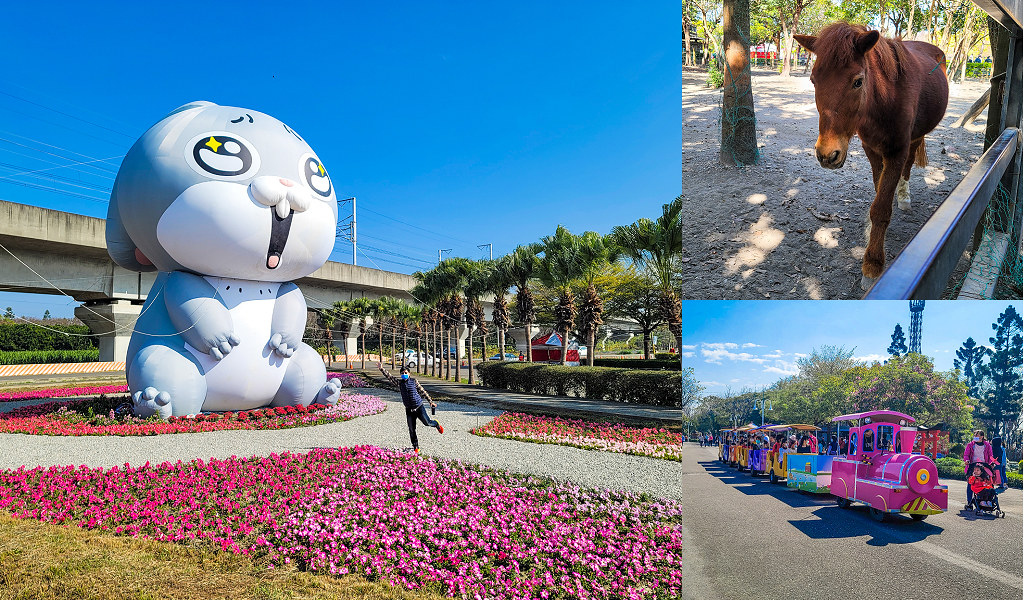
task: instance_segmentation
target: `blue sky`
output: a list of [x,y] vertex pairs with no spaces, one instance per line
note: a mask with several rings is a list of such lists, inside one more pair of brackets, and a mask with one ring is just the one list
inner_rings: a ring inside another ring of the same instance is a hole
[[[442,248],[470,258],[485,258],[489,242],[496,256],[553,232],[559,223],[574,231],[608,232],[612,226],[660,214],[660,207],[680,193],[679,158],[680,13],[678,4],[593,2],[451,3],[84,3],[50,2],[44,11],[31,2],[6,5],[0,31],[6,49],[0,74],[0,199],[104,218],[109,188],[122,156],[138,136],[176,106],[198,99],[259,110],[283,120],[310,142],[330,172],[339,198],[358,197],[359,264],[403,272],[430,268]],[[16,313],[39,316],[45,308],[70,312],[72,302],[0,293],[0,306],[14,305]],[[340,242],[332,259],[351,262],[351,243]]]
[[[687,301],[683,307],[683,364],[694,368],[696,377],[706,388],[706,394],[720,394],[729,386],[733,392],[770,385],[783,377],[797,373],[796,359],[824,345],[843,346],[854,351],[854,357],[867,361],[885,360],[895,324],[900,323],[909,341],[910,310],[907,301],[749,301]],[[952,370],[956,350],[969,336],[984,346],[994,334],[991,325],[1011,303],[1021,315],[1022,302],[978,301],[927,301],[923,313],[922,352],[934,360],[937,370]]]

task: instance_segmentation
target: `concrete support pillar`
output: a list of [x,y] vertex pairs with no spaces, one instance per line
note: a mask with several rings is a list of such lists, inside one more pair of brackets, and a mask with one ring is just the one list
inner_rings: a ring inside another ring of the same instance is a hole
[[535,325],[531,325],[531,332],[527,334],[524,327],[519,327],[509,328],[506,334],[506,343],[509,343],[508,338],[514,337],[516,341],[516,349],[521,352],[525,353],[530,340],[539,333],[539,328]]
[[99,362],[121,362],[126,360],[129,342],[137,319],[141,312],[142,306],[138,301],[120,300],[89,301],[74,310],[75,316],[86,324],[90,330],[99,340]]
[[340,318],[335,322],[335,326],[332,330],[334,349],[335,354],[344,355],[355,355],[360,353],[358,342],[360,334],[360,325],[361,318],[351,318],[348,323],[348,330],[346,335]]

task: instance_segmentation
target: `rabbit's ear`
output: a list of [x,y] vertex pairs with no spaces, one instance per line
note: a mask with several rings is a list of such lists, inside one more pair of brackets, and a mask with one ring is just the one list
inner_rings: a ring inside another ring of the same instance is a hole
[[115,192],[111,195],[106,222],[105,236],[108,253],[117,265],[129,270],[139,272],[149,272],[158,270],[138,248],[129,235],[123,224],[117,202],[115,184]]
[[211,106],[216,106],[216,104],[208,101],[193,101],[179,107],[175,109],[166,115],[165,118],[169,117],[178,113],[197,108],[201,108]]

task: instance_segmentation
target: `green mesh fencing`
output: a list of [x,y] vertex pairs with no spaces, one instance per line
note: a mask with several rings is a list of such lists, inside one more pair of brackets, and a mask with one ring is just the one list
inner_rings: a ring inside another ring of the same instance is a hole
[[[1013,198],[1004,185],[1000,183],[989,204],[976,231],[974,243],[977,248],[971,255],[971,268],[953,282],[951,297],[1006,300],[1022,298],[1024,266],[1021,250],[1021,198]],[[993,280],[997,281],[995,287],[989,292]],[[986,147],[992,142],[988,139]]]

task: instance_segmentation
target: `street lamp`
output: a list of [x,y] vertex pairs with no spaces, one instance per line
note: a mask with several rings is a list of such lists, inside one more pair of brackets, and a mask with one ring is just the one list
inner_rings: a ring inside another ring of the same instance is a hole
[[761,416],[761,426],[764,426],[764,416],[766,410],[772,410],[772,405],[770,395],[765,395],[762,389],[760,400],[755,397],[753,404],[755,412],[760,410]]

